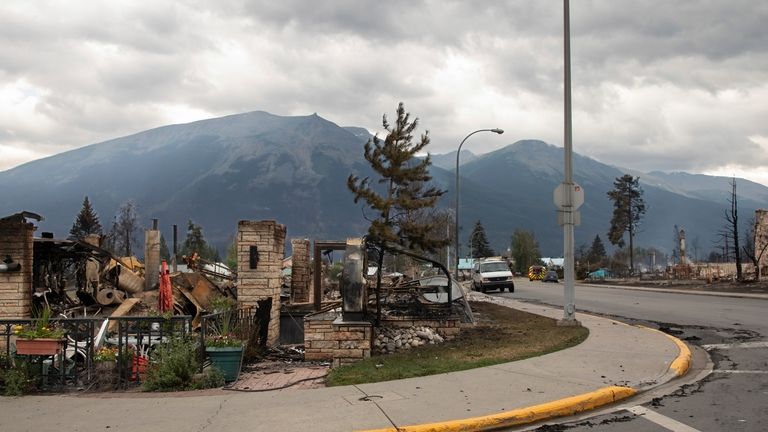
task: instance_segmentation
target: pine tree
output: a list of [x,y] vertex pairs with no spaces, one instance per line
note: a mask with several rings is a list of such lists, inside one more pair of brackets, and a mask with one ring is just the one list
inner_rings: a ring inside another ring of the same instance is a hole
[[161,233],[160,240],[160,259],[170,263],[170,252],[166,241],[163,235]]
[[639,185],[639,179],[627,174],[618,178],[614,181],[614,189],[607,193],[608,197],[614,202],[614,210],[610,225],[610,229],[608,235],[609,241],[613,244],[623,248],[624,244],[624,232],[628,233],[629,239],[630,274],[634,274],[634,238],[640,221],[646,210],[644,201],[642,197],[643,192]]
[[77,240],[82,240],[88,235],[95,234],[102,235],[102,227],[98,217],[89,200],[88,196],[85,196],[81,209],[76,218],[70,231],[70,239]]
[[494,256],[495,252],[490,247],[485,230],[479,219],[475,224],[475,225],[470,235],[469,242],[470,256],[474,258],[480,258]]
[[445,191],[426,185],[431,179],[428,169],[432,162],[429,156],[421,160],[415,157],[430,143],[428,132],[423,133],[418,142],[413,142],[413,134],[418,125],[418,118],[411,120],[410,114],[406,112],[402,102],[396,110],[397,117],[393,126],[384,114],[382,123],[387,135],[383,141],[376,135],[365,144],[364,157],[379,176],[378,183],[384,185],[382,195],[378,192],[382,189],[373,187],[368,177],[361,179],[354,175],[349,176],[347,186],[354,195],[354,202],[358,203],[361,199],[378,215],[371,222],[367,237],[368,243],[379,247],[378,272],[376,289],[377,303],[377,323],[380,318],[380,301],[381,271],[384,259],[384,251],[383,246],[387,243],[395,243],[407,248],[430,252],[448,244],[449,238],[432,227],[432,223],[412,216],[422,209],[434,207],[438,199]]
[[599,266],[606,257],[606,251],[603,243],[599,235],[596,235],[594,239],[591,247],[587,253],[587,260],[592,264]]
[[429,156],[420,160],[415,157],[430,142],[427,131],[422,135],[419,142],[413,143],[413,133],[418,125],[418,119],[410,120],[410,114],[405,112],[404,105],[400,103],[397,110],[397,119],[392,126],[384,115],[382,124],[388,133],[384,141],[375,136],[366,143],[364,154],[365,158],[379,175],[378,183],[385,185],[384,195],[380,195],[370,184],[370,178],[359,179],[356,175],[349,175],[347,186],[355,194],[354,203],[362,199],[378,214],[369,227],[368,240],[379,244],[388,242],[400,244],[406,248],[413,248],[431,252],[447,244],[447,238],[430,236],[431,226],[430,222],[416,221],[410,215],[421,209],[434,207],[438,199],[445,192],[434,187],[426,187],[426,183],[431,180],[428,170],[431,160]]
[[217,262],[219,261],[219,253],[216,248],[208,244],[204,238],[202,226],[194,223],[191,219],[188,221],[187,236],[181,248],[181,254],[189,257],[196,253],[197,253],[199,257],[205,260]]

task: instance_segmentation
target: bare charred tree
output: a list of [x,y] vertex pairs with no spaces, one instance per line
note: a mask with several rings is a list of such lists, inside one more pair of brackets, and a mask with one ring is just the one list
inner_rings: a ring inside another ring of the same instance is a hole
[[732,249],[736,264],[736,277],[738,281],[743,281],[741,252],[739,244],[738,210],[736,188],[736,180],[734,176],[731,182],[732,190],[730,197],[728,201],[730,205],[730,209],[725,210],[724,218],[726,222],[725,229],[728,234],[726,237],[726,243],[728,239],[732,240]]
[[378,216],[371,221],[366,238],[370,244],[379,246],[376,292],[377,312],[377,326],[381,317],[380,295],[382,268],[384,260],[384,244],[395,243],[407,248],[430,252],[434,252],[439,248],[448,244],[448,238],[441,233],[436,233],[430,222],[424,223],[412,217],[414,213],[421,209],[434,207],[438,199],[446,192],[427,185],[431,178],[428,168],[432,164],[429,156],[420,160],[416,157],[430,142],[428,132],[423,133],[418,142],[413,142],[414,138],[413,134],[418,125],[418,118],[411,120],[410,114],[406,112],[403,103],[399,103],[396,113],[397,115],[394,125],[390,123],[384,114],[382,124],[387,133],[383,141],[376,135],[365,144],[364,157],[379,176],[378,182],[384,188],[374,188],[368,177],[361,179],[354,175],[350,175],[347,181],[347,186],[354,195],[355,204],[362,199]]
[[136,205],[133,201],[127,201],[120,206],[108,236],[106,244],[108,249],[115,253],[124,256],[131,256],[135,240],[136,231],[138,228],[138,215]]
[[614,207],[613,215],[610,224],[610,229],[608,233],[608,239],[613,244],[623,248],[624,244],[624,234],[628,232],[629,242],[629,246],[630,274],[634,274],[634,237],[641,219],[646,211],[645,203],[642,196],[643,192],[639,184],[639,178],[626,174],[614,180],[614,189],[607,193],[608,197],[613,201]]
[[760,230],[757,225],[757,221],[753,218],[750,222],[749,228],[745,234],[744,242],[745,244],[742,248],[744,253],[753,263],[755,270],[755,280],[759,281],[761,275],[760,262],[768,250],[768,230]]

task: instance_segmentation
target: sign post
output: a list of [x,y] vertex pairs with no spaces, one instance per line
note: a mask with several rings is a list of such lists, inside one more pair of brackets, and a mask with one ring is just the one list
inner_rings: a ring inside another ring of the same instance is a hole
[[558,207],[558,222],[563,226],[564,238],[564,316],[562,320],[558,321],[558,325],[567,326],[579,326],[580,324],[575,318],[574,267],[574,227],[581,220],[577,209],[584,202],[583,189],[573,182],[572,161],[572,127],[571,104],[571,75],[570,52],[570,33],[569,0],[563,0],[564,30],[564,181],[556,188],[554,193],[555,203]]

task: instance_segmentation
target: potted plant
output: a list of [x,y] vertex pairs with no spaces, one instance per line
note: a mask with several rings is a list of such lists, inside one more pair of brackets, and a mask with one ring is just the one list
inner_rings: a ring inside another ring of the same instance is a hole
[[232,313],[236,304],[231,299],[219,296],[214,298],[210,301],[210,306],[216,316],[210,318],[207,328],[210,333],[206,335],[204,342],[206,353],[212,364],[223,373],[226,382],[235,381],[239,375],[244,347],[244,341],[231,331],[232,323]]
[[97,371],[102,372],[110,372],[114,370],[116,366],[118,349],[115,347],[105,346],[100,348],[95,352],[94,356],[94,360],[96,367]]
[[242,360],[244,342],[231,333],[228,334],[212,336],[205,338],[205,351],[212,364],[223,373],[226,382],[235,381],[239,374]]
[[16,344],[16,350],[17,354],[26,355],[55,355],[60,353],[64,348],[66,340],[64,330],[55,326],[50,322],[51,312],[50,308],[46,307],[41,310],[39,318],[31,325],[27,326],[19,325],[14,328],[14,333],[17,337]]

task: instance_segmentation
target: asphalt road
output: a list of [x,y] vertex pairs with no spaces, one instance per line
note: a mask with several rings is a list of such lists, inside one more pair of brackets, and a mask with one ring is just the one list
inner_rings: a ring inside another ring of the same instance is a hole
[[[708,431],[768,431],[768,305],[768,300],[630,290],[618,288],[576,285],[577,319],[579,311],[603,315],[632,324],[641,324],[658,328],[705,350],[712,360],[712,373],[698,381],[681,387],[671,386],[619,407],[614,411],[572,421],[537,426],[535,430],[543,432],[562,431],[666,431],[685,432]],[[491,295],[510,296],[524,301],[563,306],[563,285],[516,279],[516,292]],[[706,363],[706,356],[701,354],[699,363]]]

